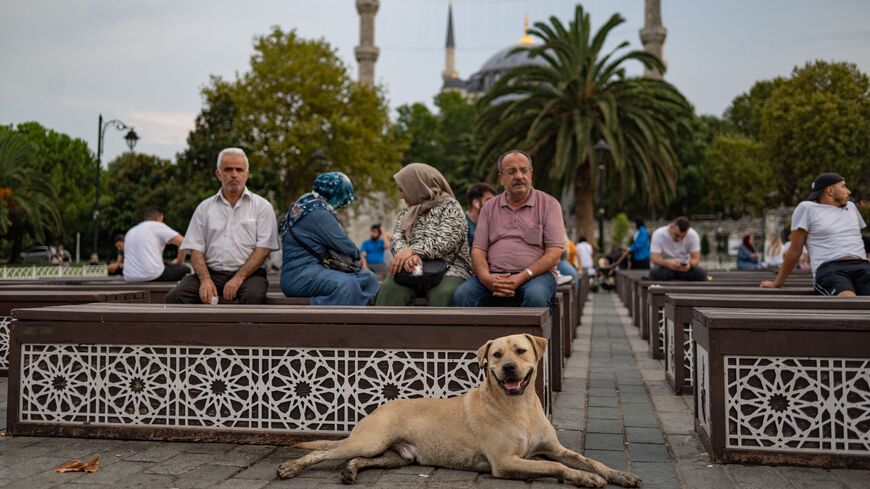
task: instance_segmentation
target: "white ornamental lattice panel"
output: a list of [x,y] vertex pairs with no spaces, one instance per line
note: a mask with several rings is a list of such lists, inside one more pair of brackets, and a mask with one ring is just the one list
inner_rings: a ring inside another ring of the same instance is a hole
[[693,330],[691,324],[685,326],[684,333],[683,355],[685,376],[684,379],[684,387],[693,387],[694,365],[693,342]]
[[11,324],[14,319],[10,316],[0,316],[0,369],[7,370],[9,365],[9,348]]
[[664,307],[659,307],[657,315],[657,321],[658,349],[661,354],[664,355],[666,327],[665,311]]
[[695,345],[697,352],[697,371],[698,384],[695,389],[696,416],[702,428],[709,437],[711,433],[710,426],[711,421],[710,384],[709,361],[709,353],[699,344]]
[[322,349],[80,345],[51,345],[30,344],[22,346],[22,364],[20,421],[59,424],[89,423],[94,425],[190,427],[210,429],[248,429],[349,432],[361,418],[391,399],[421,397],[448,397],[462,394],[482,381],[474,351],[341,349]]
[[108,276],[107,265],[91,265],[71,267],[57,266],[46,266],[0,267],[0,279],[7,280],[34,279],[65,277],[104,277]]
[[727,431],[726,446],[730,448],[750,448],[754,450],[764,450],[853,454],[866,456],[870,451],[870,359],[725,356],[726,381]]
[[675,368],[676,362],[674,341],[675,343],[675,337],[674,322],[670,319],[666,319],[665,329],[666,327],[666,343],[667,347],[666,364],[666,369],[670,374],[672,379],[675,377]]

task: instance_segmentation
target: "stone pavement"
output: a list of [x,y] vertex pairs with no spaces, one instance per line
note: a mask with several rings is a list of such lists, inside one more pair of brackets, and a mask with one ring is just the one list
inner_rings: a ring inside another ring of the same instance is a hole
[[[643,488],[738,488],[742,489],[823,488],[853,489],[870,487],[870,471],[829,470],[788,467],[759,467],[711,464],[693,432],[690,397],[673,395],[665,383],[662,362],[650,359],[646,346],[613,294],[592,294],[566,366],[562,392],[555,395],[553,420],[563,444],[614,467],[635,472],[643,479]],[[201,443],[172,443],[0,436],[0,488],[94,487],[153,488],[319,488],[340,487],[338,462],[318,465],[287,481],[277,480],[274,472],[280,463],[303,453],[287,447]],[[357,486],[380,488],[565,488],[553,479],[530,482],[496,480],[487,475],[412,465],[397,470],[373,470],[360,473]],[[96,453],[101,455],[101,470],[92,474],[55,474],[53,468],[72,459],[87,460]],[[0,380],[0,426],[5,425],[6,378]]]

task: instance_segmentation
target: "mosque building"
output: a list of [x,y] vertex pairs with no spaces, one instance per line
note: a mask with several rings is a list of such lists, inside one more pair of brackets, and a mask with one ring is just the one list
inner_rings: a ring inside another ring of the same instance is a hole
[[[524,28],[523,35],[516,44],[505,47],[490,57],[478,71],[465,80],[460,77],[455,65],[456,59],[455,55],[456,47],[453,19],[452,0],[448,4],[447,30],[445,48],[445,67],[442,73],[442,92],[458,92],[473,99],[485,95],[499,78],[512,68],[531,63],[543,63],[543,60],[531,59],[526,51],[511,52],[517,48],[523,46],[532,46],[536,43],[528,34],[529,22],[527,14],[524,20]],[[640,30],[640,37],[645,50],[662,58],[664,40],[667,32],[661,23],[661,0],[645,0],[645,17],[644,28]],[[654,70],[646,69],[645,76],[652,78],[661,79],[661,74]]]

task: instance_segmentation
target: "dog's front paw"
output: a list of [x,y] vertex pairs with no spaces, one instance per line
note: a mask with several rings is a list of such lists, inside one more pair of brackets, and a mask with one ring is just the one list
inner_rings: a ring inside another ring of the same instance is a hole
[[282,479],[286,479],[291,478],[296,476],[300,471],[296,466],[295,461],[289,461],[280,465],[277,471],[277,475]]
[[627,472],[618,471],[614,470],[612,474],[608,478],[609,482],[625,487],[637,487],[641,484],[641,479],[637,476],[631,473]]
[[347,485],[354,484],[356,480],[358,471],[354,460],[351,460],[346,463],[342,469],[340,479],[341,483]]
[[582,472],[576,479],[570,481],[575,485],[585,487],[602,488],[607,485],[607,480],[600,476],[596,474]]

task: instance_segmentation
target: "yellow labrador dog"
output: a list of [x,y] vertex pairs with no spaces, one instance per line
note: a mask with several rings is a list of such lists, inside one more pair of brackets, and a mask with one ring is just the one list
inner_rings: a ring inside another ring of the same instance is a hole
[[546,417],[534,388],[538,364],[546,350],[547,339],[526,334],[518,334],[489,341],[478,350],[478,359],[486,377],[484,383],[461,396],[445,399],[414,399],[394,400],[379,407],[360,422],[346,439],[338,441],[316,441],[301,443],[295,446],[316,451],[280,465],[278,475],[282,478],[294,477],[307,467],[326,460],[347,460],[341,475],[341,481],[349,485],[356,480],[358,471],[369,468],[395,468],[411,464],[490,473],[496,478],[527,479],[551,477],[583,487],[602,487],[609,483],[630,487],[637,487],[641,480],[633,474],[612,469],[562,446],[552,425]]

